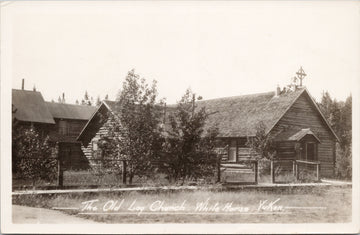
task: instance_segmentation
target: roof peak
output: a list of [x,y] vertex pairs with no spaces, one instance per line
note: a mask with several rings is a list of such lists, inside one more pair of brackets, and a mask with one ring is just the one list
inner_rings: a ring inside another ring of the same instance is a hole
[[47,101],[44,102],[49,104],[64,105],[76,106],[85,107],[91,107],[95,108],[96,106],[83,105],[79,104],[62,103]]
[[31,93],[40,93],[41,95],[41,92],[32,90],[27,90],[17,89],[13,88],[12,91],[28,92]]

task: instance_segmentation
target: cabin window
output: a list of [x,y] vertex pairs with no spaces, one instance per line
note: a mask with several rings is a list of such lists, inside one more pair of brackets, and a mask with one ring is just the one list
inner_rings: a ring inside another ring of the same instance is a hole
[[92,151],[92,156],[93,158],[97,158],[99,157],[98,154],[98,145],[97,141],[92,141],[92,149],[91,153]]
[[92,144],[92,149],[93,151],[97,151],[98,150],[98,146],[97,141],[93,141]]
[[71,136],[78,136],[80,133],[84,125],[83,123],[76,121],[72,121],[68,123],[68,135]]
[[67,135],[68,131],[67,130],[67,125],[66,121],[62,120],[60,120],[59,123],[59,134],[63,135]]

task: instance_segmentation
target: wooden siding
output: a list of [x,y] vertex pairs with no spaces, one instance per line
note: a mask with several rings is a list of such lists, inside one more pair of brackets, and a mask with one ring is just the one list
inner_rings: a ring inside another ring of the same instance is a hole
[[55,125],[55,130],[60,134],[66,136],[77,137],[80,133],[82,129],[83,129],[87,122],[87,120],[83,120],[63,119],[55,119],[56,124]]
[[293,141],[283,141],[285,142],[280,142],[276,144],[277,158],[282,159],[295,159],[296,154],[295,149],[295,142]]
[[[99,140],[103,136],[107,136],[109,132],[109,127],[115,125],[113,119],[109,118],[110,112],[105,106],[101,106],[103,107],[97,111],[100,113],[97,113],[86,127],[86,132],[82,134],[81,141],[81,148],[85,156],[88,160],[91,167],[97,166],[101,163],[100,159],[102,158],[101,151],[97,145]],[[96,149],[94,149],[94,144],[95,146]]]
[[[105,136],[108,134],[108,130],[107,126],[110,124],[110,120],[107,120],[94,134],[90,139],[88,142],[84,143],[81,144],[81,148],[85,156],[89,161],[91,168],[99,163],[99,161],[95,159],[99,159],[101,157],[99,153],[99,151],[95,150],[96,151],[93,150],[94,144],[97,144],[98,140],[102,137],[100,136]],[[97,148],[98,149],[98,145]]]
[[82,170],[90,168],[89,167],[89,163],[88,161],[84,155],[81,149],[80,143],[60,143],[59,146],[59,156],[62,160],[62,165],[63,163],[64,170],[78,170],[82,169]]
[[[222,156],[222,162],[231,162],[229,159],[229,151],[230,151],[229,147],[235,149],[236,153],[236,161],[238,161],[251,158],[250,157],[250,148],[246,146],[247,139],[246,137],[243,137],[239,138],[223,138],[219,139],[218,146],[217,146],[219,154]],[[235,142],[237,146],[232,146],[231,144]]]
[[[292,106],[279,121],[270,132],[270,135],[274,135],[279,132],[287,129],[296,127],[299,128],[310,128],[314,133],[321,141],[318,146],[318,158],[321,164],[321,176],[330,177],[334,177],[334,145],[336,140],[330,129],[329,129],[319,113],[312,103],[310,99],[304,92],[296,101]],[[286,156],[291,155],[290,146],[285,152],[289,152],[288,154],[282,153],[282,156]]]

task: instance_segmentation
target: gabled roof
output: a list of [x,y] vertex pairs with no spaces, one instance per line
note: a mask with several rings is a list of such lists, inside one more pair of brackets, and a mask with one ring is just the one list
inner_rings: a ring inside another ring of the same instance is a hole
[[303,129],[301,130],[289,137],[289,140],[299,141],[305,137],[307,135],[311,135],[316,139],[317,139],[318,142],[321,142],[319,138],[308,128],[307,129]]
[[[303,93],[306,93],[322,118],[324,122],[337,140],[338,138],[321,112],[317,105],[308,92],[305,87],[294,91],[275,96],[275,92],[271,92],[247,95],[238,96],[214,99],[209,100],[197,101],[197,109],[205,107],[206,112],[210,114],[205,125],[205,129],[215,126],[219,127],[219,137],[242,137],[255,136],[257,125],[261,122],[266,126],[266,133],[269,133],[290,108]],[[118,113],[121,111],[114,101],[104,101],[101,106],[106,107],[111,113]],[[175,105],[169,105],[166,110],[167,114],[171,113]],[[90,123],[93,118],[91,118],[88,123]],[[87,128],[85,126],[82,132]],[[79,139],[82,133],[81,133],[78,138]]]
[[[111,105],[115,106],[115,102],[114,101],[107,101],[103,101],[96,109],[93,113],[84,127],[76,139],[78,140],[82,140],[82,138],[86,132],[88,128],[88,127],[92,127],[93,122],[99,121],[98,116],[97,114],[103,110],[107,110],[111,112],[112,112],[111,108]],[[110,102],[110,106],[109,103],[109,102]],[[92,129],[94,128],[89,128]]]
[[17,112],[13,113],[15,119],[26,122],[33,122],[40,123],[55,124],[53,117],[46,105],[44,100],[40,92],[12,89],[12,106],[16,107],[16,111]]
[[[104,112],[105,109],[111,113],[115,115],[119,115],[121,111],[121,107],[117,104],[119,103],[115,101],[104,100],[101,104],[92,115],[89,119],[87,123],[77,138],[77,140],[82,140],[82,139],[87,131],[87,129],[93,129],[91,130],[93,133],[95,124],[93,123],[99,120],[96,114],[102,112]],[[159,105],[160,106],[155,106],[159,109],[156,109],[161,112],[163,111],[163,107]]]
[[95,111],[96,107],[85,105],[79,105],[67,104],[50,102],[46,102],[46,105],[54,118],[63,119],[70,119],[85,120],[89,120],[92,115]]
[[335,138],[339,141],[339,139],[314,100],[306,88],[305,87],[294,91],[275,96],[275,92],[271,92],[247,95],[208,100],[197,102],[198,107],[205,107],[208,113],[212,113],[209,117],[205,127],[210,127],[217,124],[219,128],[219,137],[240,137],[255,136],[256,132],[256,127],[261,121],[265,126],[268,134],[292,106],[301,95],[305,93],[309,97],[312,104],[321,116],[322,120],[331,132]]
[[275,137],[275,141],[301,141],[305,136],[310,135],[314,137],[319,143],[321,143],[320,139],[309,129],[311,128],[307,128],[305,129],[299,129],[301,130],[296,129],[292,129],[282,132]]
[[300,95],[304,92],[304,89],[300,89],[293,92],[289,92],[275,97],[275,92],[271,92],[222,98],[202,101],[197,102],[198,108],[204,107],[208,113],[211,113],[206,124],[207,127],[218,125],[220,137],[240,137],[255,136],[257,125],[261,122],[265,125],[267,134],[268,133]]

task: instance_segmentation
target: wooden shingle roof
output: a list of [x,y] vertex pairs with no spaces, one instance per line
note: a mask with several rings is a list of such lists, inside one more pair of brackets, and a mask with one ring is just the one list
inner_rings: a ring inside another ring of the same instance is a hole
[[96,111],[96,107],[92,106],[85,105],[81,105],[67,104],[50,102],[46,102],[46,105],[50,112],[54,118],[63,119],[68,119],[85,120],[89,120],[94,112]]
[[202,101],[197,102],[198,108],[205,107],[205,109],[210,115],[206,124],[207,127],[217,125],[219,129],[219,137],[241,137],[254,136],[256,133],[256,127],[261,121],[266,127],[266,132],[269,132],[289,108],[302,93],[305,89],[300,89],[295,91],[275,96],[275,92],[271,92],[222,98]]
[[[293,92],[286,93],[279,96],[275,97],[275,92],[271,92],[247,95],[213,99],[210,100],[196,101],[197,109],[205,107],[206,112],[210,114],[206,124],[205,129],[218,125],[219,131],[219,137],[240,137],[255,136],[256,128],[260,121],[264,123],[268,131],[273,127],[286,111],[300,95],[305,89],[300,89]],[[115,101],[104,101],[110,110],[116,113],[119,111]],[[166,111],[168,115],[175,110],[175,105],[169,105]]]
[[282,132],[276,136],[275,141],[301,141],[305,136],[310,135],[314,137],[319,143],[321,143],[320,139],[314,133],[310,128],[305,128],[307,129],[290,129],[286,131]]
[[[219,130],[219,137],[242,137],[255,136],[257,127],[261,121],[266,126],[266,133],[269,133],[295,102],[305,91],[308,94],[317,109],[321,115],[323,120],[336,138],[338,139],[336,135],[317,106],[315,102],[311,97],[305,87],[294,91],[275,96],[275,92],[270,92],[255,94],[229,97],[206,100],[196,102],[197,109],[204,107],[207,113],[210,114],[205,125],[205,129],[212,127],[217,126]],[[116,114],[120,112],[120,109],[114,101],[104,101],[102,106],[104,106],[112,112]],[[176,105],[168,105],[166,109],[166,116],[175,111]],[[168,122],[165,123],[165,128],[169,126]],[[87,128],[85,127],[82,132]],[[92,117],[89,121],[91,122]]]
[[12,105],[16,108],[16,112],[13,113],[14,117],[12,118],[19,120],[19,121],[30,122],[40,123],[55,124],[53,117],[48,108],[45,104],[45,102],[40,92],[32,91],[12,89]]

